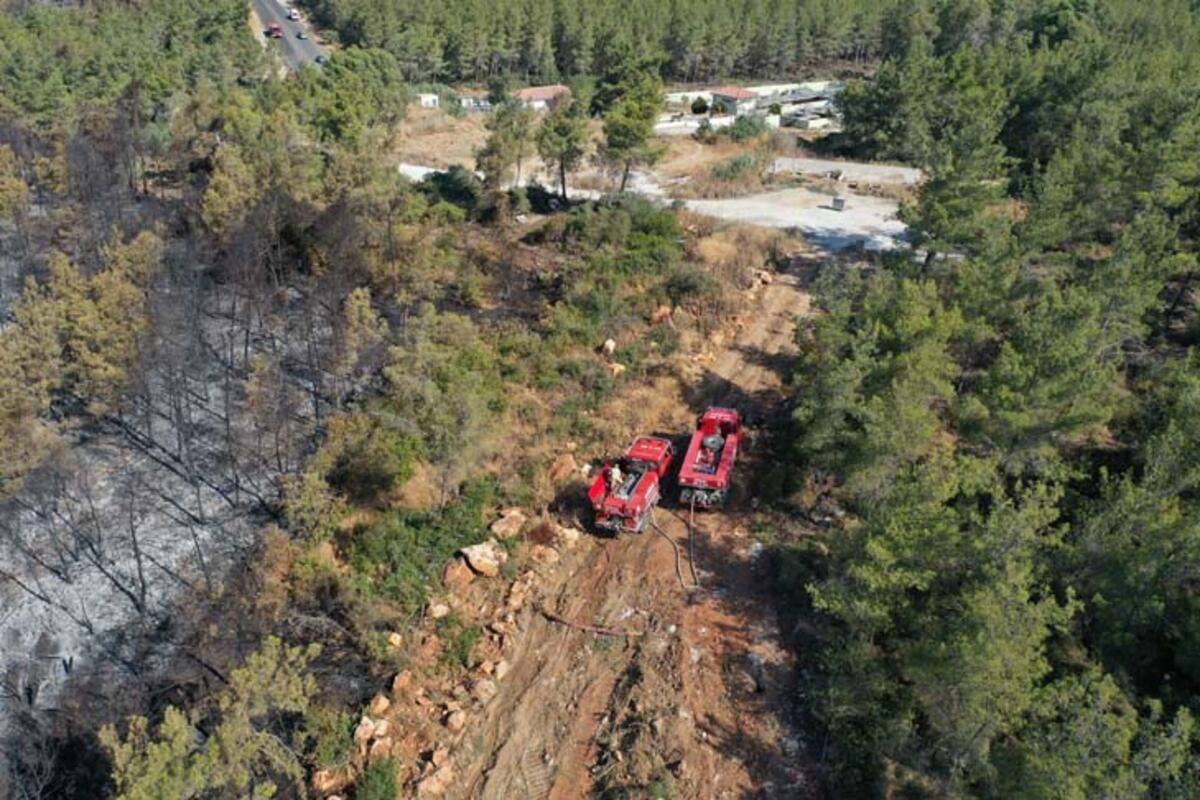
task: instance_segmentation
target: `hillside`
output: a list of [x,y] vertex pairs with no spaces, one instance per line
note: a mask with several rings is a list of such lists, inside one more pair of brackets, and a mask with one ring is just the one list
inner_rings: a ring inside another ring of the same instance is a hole
[[[0,794],[17,798],[753,798],[1192,798],[1200,795],[1197,440],[1200,196],[1200,9],[1186,0],[936,0],[871,4],[793,0],[667,3],[314,0],[287,29],[316,58],[262,37],[241,0],[100,0],[60,6],[10,2],[0,14],[0,546]],[[738,409],[747,426],[728,501],[707,512],[681,502],[673,466],[644,532],[602,533],[587,500],[588,486],[637,434],[668,437],[680,451],[698,415],[713,404]],[[735,116],[692,98],[671,108],[695,133],[657,136],[668,88],[807,77],[814,70],[850,77],[820,129],[772,129],[769,97]],[[554,82],[546,108],[521,103],[516,86]],[[442,100],[488,85],[486,112]]]

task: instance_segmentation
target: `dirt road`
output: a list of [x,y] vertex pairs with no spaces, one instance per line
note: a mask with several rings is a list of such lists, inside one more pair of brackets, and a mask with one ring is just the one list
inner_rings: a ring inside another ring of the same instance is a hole
[[[655,517],[660,530],[610,539],[587,537],[557,563],[540,569],[537,603],[522,612],[508,648],[511,667],[478,720],[472,722],[453,756],[456,778],[447,798],[519,798],[565,800],[595,796],[698,798],[806,797],[805,774],[798,769],[790,711],[795,694],[792,662],[780,638],[765,570],[748,530],[751,498],[745,490],[725,512],[696,516],[696,565],[701,587],[690,585],[687,509],[661,508]],[[691,374],[662,379],[661,391],[673,391],[678,400],[643,422],[645,431],[685,424],[707,403],[735,403],[755,420],[776,407],[782,398],[780,372],[792,354],[794,319],[808,311],[808,298],[793,275],[781,274],[758,290],[753,313],[728,346],[701,360]],[[752,430],[739,478],[748,489],[763,451]],[[561,622],[610,628],[630,635],[604,637]],[[550,611],[559,622],[535,609]]]

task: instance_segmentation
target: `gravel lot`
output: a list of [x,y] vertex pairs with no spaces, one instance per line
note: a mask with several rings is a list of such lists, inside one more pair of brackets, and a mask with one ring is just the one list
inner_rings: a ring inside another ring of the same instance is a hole
[[803,188],[795,188],[732,199],[686,201],[687,207],[697,212],[725,220],[797,230],[815,245],[831,250],[838,250],[860,245],[870,250],[892,249],[902,244],[906,228],[896,217],[898,203],[884,198],[853,195],[846,196],[846,208],[840,212],[832,208],[831,196]]
[[772,167],[772,172],[785,172],[821,175],[836,171],[841,171],[843,180],[873,183],[884,183],[914,185],[921,180],[922,174],[919,169],[903,166],[805,158],[777,158]]

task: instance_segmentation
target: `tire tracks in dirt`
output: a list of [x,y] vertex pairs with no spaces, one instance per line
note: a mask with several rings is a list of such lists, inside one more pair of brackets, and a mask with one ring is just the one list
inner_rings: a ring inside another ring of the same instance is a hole
[[[600,636],[560,625],[527,608],[511,652],[512,669],[455,755],[459,778],[447,798],[566,800],[593,796],[603,789],[647,791],[646,786],[670,786],[673,796],[683,798],[803,797],[804,776],[793,769],[788,746],[790,709],[795,683],[793,664],[780,635],[763,566],[745,530],[749,512],[735,500],[734,509],[697,516],[697,543],[702,590],[683,593],[674,577],[674,552],[670,542],[651,534],[590,539],[542,574],[541,602],[568,620],[645,632],[645,636],[624,638]],[[784,401],[781,372],[794,352],[794,319],[808,312],[808,299],[796,275],[781,271],[757,290],[749,316],[730,343],[682,381],[687,387],[672,414],[676,420],[712,403],[736,405],[754,422]],[[667,535],[687,552],[687,521],[661,509],[656,517]],[[753,439],[738,477],[744,488],[756,465]],[[669,425],[673,420],[648,419],[644,426]]]

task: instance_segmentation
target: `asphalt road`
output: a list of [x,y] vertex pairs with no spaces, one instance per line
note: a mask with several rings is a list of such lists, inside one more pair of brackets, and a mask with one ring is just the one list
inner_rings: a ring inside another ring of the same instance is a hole
[[[292,21],[287,19],[288,5],[280,0],[252,0],[254,11],[263,24],[264,30],[272,22],[279,22],[285,34],[281,39],[268,39],[269,45],[278,48],[285,64],[289,69],[296,70],[303,66],[313,64],[318,56],[327,55],[327,51],[312,40],[313,32],[306,20]],[[297,35],[302,31],[307,32],[310,38],[301,40]],[[265,35],[262,30],[259,35]]]

